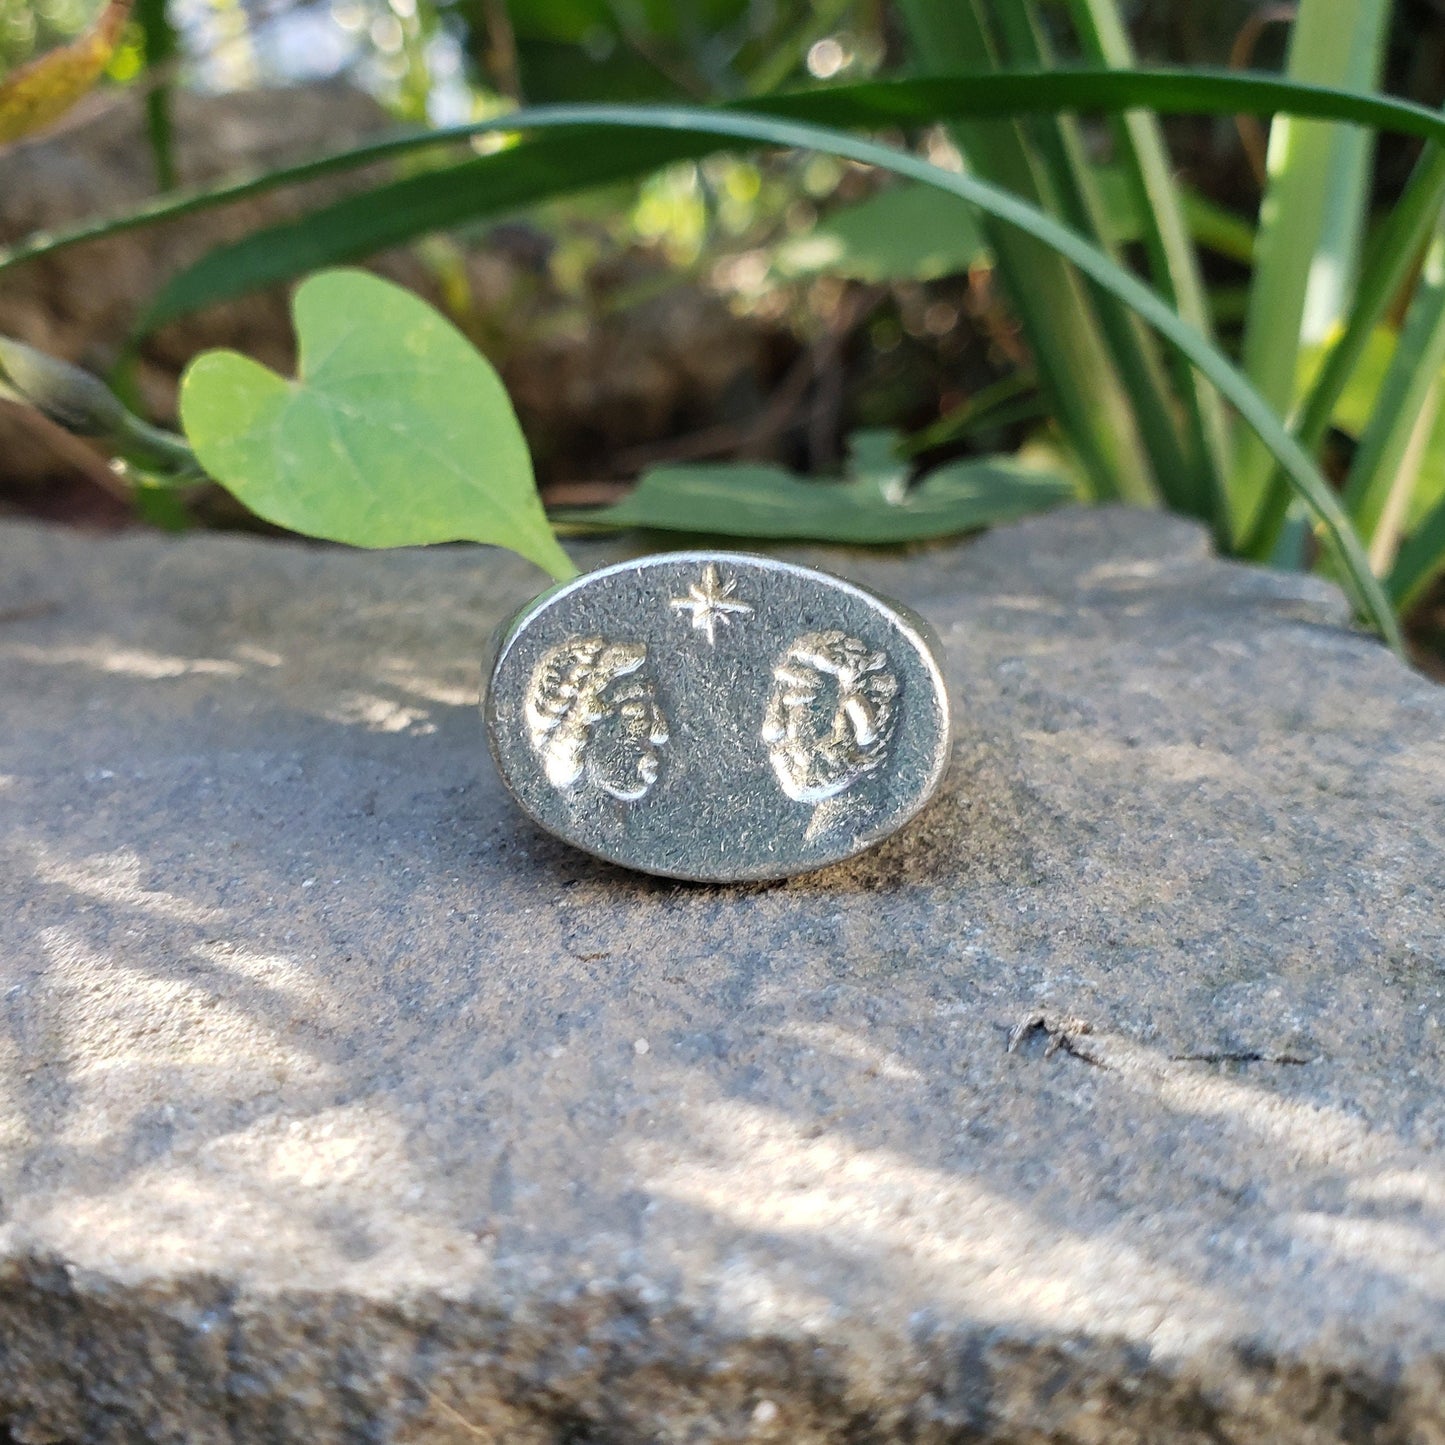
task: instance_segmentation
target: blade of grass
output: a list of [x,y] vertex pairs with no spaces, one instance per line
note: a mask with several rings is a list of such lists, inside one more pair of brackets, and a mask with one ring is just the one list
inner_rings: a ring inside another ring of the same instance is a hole
[[1020,369],[1007,375],[971,396],[936,421],[904,440],[900,445],[900,453],[907,457],[916,456],[933,448],[957,441],[983,428],[1009,425],[1022,420],[1036,420],[1044,415],[1041,398],[1037,395],[1037,379],[1026,370]]
[[[1343,334],[1331,349],[1301,408],[1295,431],[1304,449],[1315,454],[1325,437],[1338,404],[1372,337],[1393,301],[1407,282],[1445,201],[1445,149],[1432,144],[1421,157],[1402,196],[1381,227],[1366,256],[1351,313]],[[1260,515],[1240,548],[1243,555],[1259,560],[1272,556],[1292,495],[1287,482],[1276,473]]]
[[[1349,311],[1358,279],[1361,256],[1369,219],[1374,170],[1375,137],[1368,132],[1330,126],[1325,164],[1325,210],[1321,239],[1323,249],[1316,254],[1309,271],[1301,333],[1302,345],[1317,345],[1340,326]],[[1367,0],[1358,13],[1356,28],[1344,70],[1336,75],[1302,77],[1329,81],[1354,91],[1373,91],[1380,85],[1385,43],[1392,0]]]
[[1367,556],[1376,575],[1384,577],[1388,575],[1397,557],[1402,531],[1429,447],[1431,436],[1440,411],[1441,389],[1438,374],[1428,388],[1410,431],[1399,465],[1384,502],[1378,522],[1368,540]]
[[[1362,174],[1342,178],[1335,169],[1337,128],[1281,117],[1272,126],[1268,155],[1268,182],[1261,208],[1258,244],[1242,349],[1244,371],[1277,412],[1287,416],[1293,408],[1307,304],[1313,277],[1332,270],[1340,279],[1355,272],[1351,248],[1361,234],[1358,222],[1334,236],[1326,228],[1339,205],[1362,212],[1366,201]],[[1372,84],[1388,0],[1300,0],[1290,39],[1286,73],[1298,81]],[[1229,478],[1240,537],[1250,535],[1266,502],[1273,466],[1256,438],[1243,437]],[[1330,193],[1351,180],[1355,189],[1341,202]]]
[[[1200,496],[1177,424],[1165,370],[1153,340],[1126,308],[1095,286],[1088,294],[1101,333],[1130,403],[1155,485],[1168,506],[1211,523],[1216,519],[1206,497]],[[1055,209],[1069,225],[1119,260],[1105,218],[1105,209],[1075,121],[1066,114],[1035,118],[1026,130],[1048,178]],[[1030,0],[1012,0],[995,8],[999,32],[1009,63],[1053,69],[1056,65]]]
[[[593,183],[644,173],[651,167],[716,148],[716,140],[698,145],[696,138],[637,135],[621,137],[604,150],[582,149],[566,137],[541,136],[490,157],[471,157],[455,166],[397,181],[215,251],[164,288],[146,317],[146,326],[155,326],[177,315],[322,266],[343,263],[448,226],[515,208]],[[214,196],[180,197],[162,213],[179,215],[215,200],[235,199],[252,191],[251,183],[242,183]],[[81,233],[31,242],[31,249],[0,255],[0,267],[78,239]],[[1217,76],[1231,103],[1246,103],[1260,82]],[[1089,79],[1132,90],[1139,75],[1094,73]],[[957,104],[975,103],[977,86],[950,83]],[[499,128],[508,122],[495,120],[461,128],[465,135]],[[1404,220],[1420,190],[1412,185],[1396,215]],[[803,99],[824,101],[835,111],[840,92],[822,92]],[[389,144],[415,147],[437,137],[404,137]],[[297,180],[321,170],[326,162],[316,162],[289,176]],[[1046,78],[1066,81],[1066,90],[1078,90],[1076,72]],[[905,96],[891,90],[886,97],[891,109],[900,110]],[[101,230],[106,233],[139,223],[131,216]],[[1406,107],[1410,120],[1433,114]],[[1282,483],[1277,500],[1282,504],[1289,491]],[[1272,98],[1279,83],[1263,82]],[[1307,92],[1301,104],[1320,98]],[[878,88],[868,88],[876,106]]]
[[146,307],[136,331],[143,335],[197,309],[323,268],[360,260],[388,248],[492,216],[502,216],[562,193],[645,175],[667,164],[720,148],[716,140],[700,145],[697,135],[660,131],[611,134],[605,146],[582,147],[573,133],[544,134],[502,151],[403,176],[215,250],[168,281]]
[[[1256,234],[1253,226],[1243,218],[1194,191],[1185,191],[1181,198],[1188,237],[1198,244],[1244,266],[1252,265],[1255,250]],[[1208,317],[1213,315],[1207,291],[1201,297]]]
[[[987,222],[984,226],[1002,282],[1034,357],[1044,395],[1075,451],[1097,497],[1149,501],[1157,495],[1144,455],[1134,407],[1080,279],[1034,238]],[[927,74],[962,68],[1000,67],[999,43],[989,24],[986,0],[956,0],[944,6],[932,0],[900,0],[899,8],[917,69]],[[1035,204],[1052,209],[1045,164],[1017,121],[996,120],[954,125],[953,134],[971,169]]]
[[1445,363],[1445,232],[1437,232],[1429,250],[1418,287],[1375,402],[1371,419],[1360,439],[1343,490],[1344,503],[1362,537],[1371,543],[1396,485],[1419,418]]
[[[1445,119],[1437,112],[1411,102],[1233,72],[1163,69],[1126,71],[1076,70],[957,75],[874,82],[761,98],[747,103],[754,114],[809,123],[863,129],[924,125],[962,116],[994,117],[1064,109],[1088,113],[1150,108],[1165,114],[1260,115],[1284,114],[1346,122],[1445,144]],[[338,152],[194,190],[165,195],[126,212],[32,234],[0,250],[0,271],[69,247],[230,204],[258,195],[403,155],[441,149],[485,135],[517,129],[513,115],[427,130],[405,130]],[[580,152],[572,165],[553,155],[551,176],[534,179],[531,200],[583,189],[598,157]],[[714,137],[690,137],[686,157],[702,157],[722,144]]]
[[1428,514],[1401,547],[1387,581],[1387,592],[1394,606],[1403,614],[1408,613],[1424,596],[1436,578],[1445,572],[1445,501]]
[[[1030,233],[1122,299],[1195,363],[1274,452],[1294,486],[1319,520],[1328,544],[1339,552],[1346,577],[1362,611],[1398,651],[1402,648],[1399,630],[1346,517],[1322,476],[1267,404],[1205,338],[1140,281],[1062,225],[1007,192],[976,177],[951,173],[907,154],[823,128],[728,112],[647,107],[548,107],[508,115],[505,129],[561,127],[586,130],[610,127],[692,133],[696,137],[822,150],[933,184]],[[1428,136],[1442,128],[1439,118],[1419,107],[1335,94],[1300,97],[1301,104],[1358,114],[1393,115],[1401,128],[1416,127]],[[1118,97],[1124,89],[1115,82],[1138,80],[1138,76],[1089,76],[1095,95]],[[185,197],[185,207],[197,210],[215,201],[215,192]],[[1227,87],[1208,86],[1217,102]],[[916,96],[908,94],[905,103],[916,105]],[[1283,98],[1276,86],[1273,99]]]
[[[1181,191],[1177,183],[1157,119],[1146,111],[1133,110],[1113,118],[1112,126],[1116,160],[1130,187],[1141,223],[1141,237],[1153,281],[1184,319],[1212,338],[1212,326],[1208,303]],[[1227,418],[1216,394],[1200,384],[1198,374],[1175,354],[1175,385],[1185,405],[1194,449],[1192,491],[1197,499],[1195,515],[1206,515],[1220,534],[1228,532],[1226,483],[1230,452]],[[1128,70],[1136,64],[1132,44],[1114,0],[1069,0],[1070,13],[1087,59],[1116,69]]]

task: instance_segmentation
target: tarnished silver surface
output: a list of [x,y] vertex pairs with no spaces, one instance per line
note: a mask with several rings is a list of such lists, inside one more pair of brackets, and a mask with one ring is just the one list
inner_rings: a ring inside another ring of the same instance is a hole
[[923,807],[940,784],[948,758],[950,717],[936,641],[923,621],[897,603],[823,572],[748,554],[682,551],[611,566],[551,589],[523,607],[502,632],[487,682],[485,708],[490,744],[502,778],[524,810],[545,828],[578,847],[639,870],[701,881],[733,881],[787,876],[846,858],[894,831]]

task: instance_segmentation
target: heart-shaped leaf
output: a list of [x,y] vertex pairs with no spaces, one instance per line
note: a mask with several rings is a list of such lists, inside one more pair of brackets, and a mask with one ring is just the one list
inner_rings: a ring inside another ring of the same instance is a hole
[[191,363],[182,382],[181,413],[185,431],[206,470],[258,515],[290,530],[362,547],[378,548],[460,540],[492,543],[514,550],[561,580],[576,571],[555,539],[536,493],[528,448],[503,384],[493,368],[459,331],[419,298],[366,272],[335,270],[316,274],[299,287],[292,302],[299,347],[299,376],[291,381],[232,351],[207,352]]

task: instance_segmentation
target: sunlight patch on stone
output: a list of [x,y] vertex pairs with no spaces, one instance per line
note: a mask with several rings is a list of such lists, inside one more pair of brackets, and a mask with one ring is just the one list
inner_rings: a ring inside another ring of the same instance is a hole
[[1283,1157],[1318,1166],[1352,1167],[1393,1159],[1401,1146],[1398,1140],[1374,1130],[1343,1111],[1318,1102],[1297,1102],[1278,1092],[1217,1073],[1211,1065],[1171,1060],[1165,1055],[1112,1034],[1091,1039],[1090,1054],[1130,1084],[1150,1091],[1169,1108],[1234,1124],[1268,1140],[1286,1152]]
[[838,1133],[810,1138],[800,1122],[757,1106],[721,1100],[698,1112],[695,1136],[712,1147],[681,1160],[642,1160],[650,1189],[670,1199],[709,1211],[761,1236],[785,1235],[849,1257],[856,1266],[922,1276],[918,1286],[945,1308],[964,1309],[975,1319],[1053,1329],[1087,1329],[1097,1324],[1100,1297],[1108,1297],[1114,1317],[1128,1320],[1128,1334],[1167,1352],[1237,1328],[1234,1305],[1109,1231],[1092,1235],[1052,1226],[1015,1200],[993,1193],[966,1175],[924,1166],[892,1150],[862,1147]]
[[1441,1221],[1438,1216],[1415,1220],[1351,1218],[1314,1211],[1296,1213],[1290,1222],[1299,1235],[1358,1265],[1362,1264],[1398,1279],[1408,1279],[1412,1291],[1445,1300],[1445,1258],[1441,1249]]
[[492,1243],[435,1211],[425,1175],[408,1154],[404,1128],[387,1109],[357,1103],[294,1118],[268,1117],[204,1144],[197,1152],[139,1172],[94,1200],[74,1193],[34,1200],[25,1217],[26,1234],[84,1267],[120,1276],[162,1267],[184,1271],[237,1268],[239,1240],[252,1278],[277,1288],[303,1287],[312,1277],[344,1280],[344,1289],[385,1297],[400,1287],[463,1295],[489,1272]]
[[918,1070],[894,1054],[871,1043],[855,1034],[830,1024],[787,1024],[779,1031],[783,1037],[795,1039],[823,1052],[853,1061],[882,1078],[908,1082],[925,1082],[925,1076]]
[[36,874],[41,881],[71,889],[75,893],[104,902],[139,909],[150,914],[194,924],[215,924],[224,920],[225,914],[220,910],[199,905],[169,892],[143,886],[146,865],[138,854],[128,848],[71,861],[35,847],[34,852]]
[[267,668],[276,668],[284,665],[284,656],[279,652],[253,644],[240,644],[233,649],[234,655],[243,661]]
[[1357,1182],[1351,1186],[1350,1196],[1355,1199],[1395,1205],[1404,1209],[1430,1207],[1445,1213],[1445,1175],[1421,1168],[1408,1169],[1386,1169],[1371,1178]]
[[317,985],[315,976],[296,959],[288,955],[262,952],[227,941],[201,943],[192,950],[193,954],[216,968],[272,990],[314,996]]
[[399,658],[387,658],[378,666],[378,676],[387,683],[421,699],[450,707],[477,708],[480,698],[480,669],[473,677],[469,671],[464,681],[449,680],[434,673],[426,673],[416,667],[415,663]]
[[15,644],[0,649],[0,657],[49,666],[83,666],[102,673],[123,675],[153,681],[192,675],[225,676],[242,676],[246,668],[234,660],[211,658],[190,658],[139,649],[99,644],[48,647]]
[[430,722],[428,710],[407,706],[395,700],[364,693],[355,693],[343,698],[333,707],[325,710],[322,715],[329,720],[351,726],[362,726],[369,731],[385,733],[407,733],[414,736],[435,733],[436,725]]
[[67,1135],[101,1139],[141,1113],[172,1103],[187,1109],[204,1103],[209,1096],[242,1097],[273,1091],[285,1082],[318,1077],[328,1067],[300,1046],[282,1038],[281,1029],[294,1036],[294,1016],[273,1020],[245,1002],[220,996],[203,973],[193,977],[151,976],[133,964],[120,963],[93,948],[72,928],[55,925],[39,935],[49,961],[43,977],[23,986],[34,1029],[47,1036],[43,1067],[59,1069],[82,1094],[68,1110]]

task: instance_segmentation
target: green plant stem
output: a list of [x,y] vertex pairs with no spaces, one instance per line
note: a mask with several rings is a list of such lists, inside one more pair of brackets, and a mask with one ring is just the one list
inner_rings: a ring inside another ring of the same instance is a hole
[[198,461],[184,438],[153,426],[131,413],[105,384],[86,371],[5,336],[0,336],[0,398],[26,405],[73,434],[100,441],[129,466],[160,481],[188,482],[202,475]]
[[1037,394],[1037,378],[1025,369],[1019,369],[980,390],[936,421],[906,439],[900,446],[901,455],[911,457],[960,439],[982,428],[1007,425],[1020,420],[1034,420],[1042,414],[1042,403]]
[[164,77],[179,48],[177,33],[167,14],[167,0],[136,0],[134,15],[140,29],[146,70],[160,78],[150,87],[145,100],[148,135],[159,188],[164,191],[173,188],[177,181],[171,108],[171,86]]

